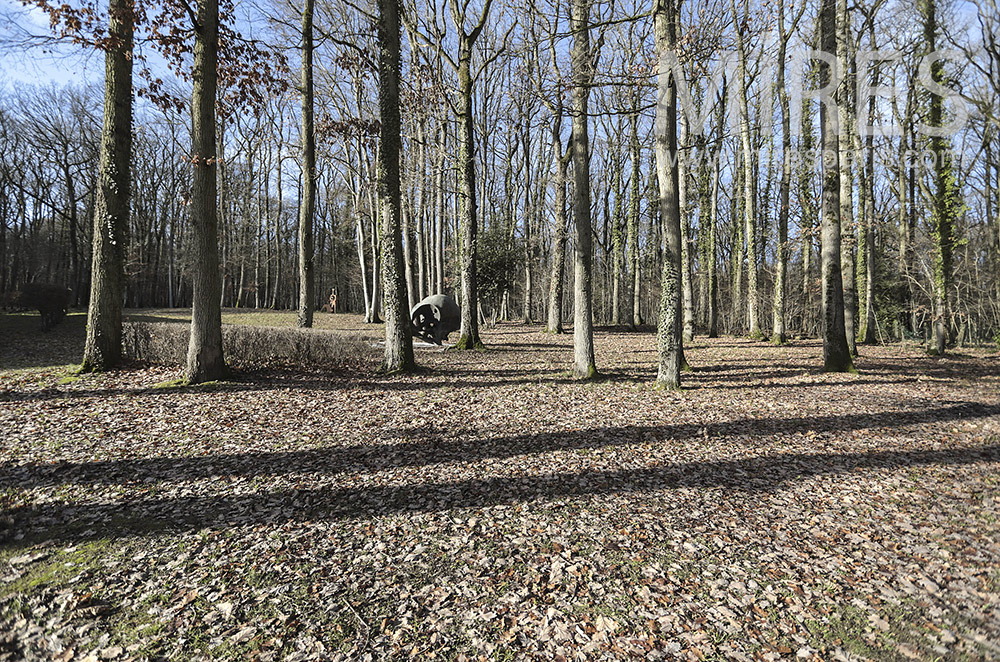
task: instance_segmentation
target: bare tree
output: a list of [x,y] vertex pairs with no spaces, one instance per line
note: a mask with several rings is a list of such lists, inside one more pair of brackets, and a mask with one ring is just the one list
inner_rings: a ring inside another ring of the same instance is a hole
[[[820,105],[822,141],[823,179],[823,198],[821,247],[824,369],[829,372],[853,372],[854,368],[844,326],[844,294],[841,269],[841,239],[840,216],[842,207],[840,203],[841,184],[840,151],[837,108],[829,108],[830,100],[824,99]],[[837,0],[822,0],[820,15],[821,50],[830,59],[821,65],[821,86],[825,89],[830,85],[834,75],[833,59],[837,51]]]

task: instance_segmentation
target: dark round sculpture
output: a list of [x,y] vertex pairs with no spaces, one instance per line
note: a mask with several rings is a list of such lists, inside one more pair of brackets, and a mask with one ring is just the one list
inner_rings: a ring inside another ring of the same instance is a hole
[[411,312],[411,325],[412,335],[434,344],[439,345],[446,341],[450,333],[459,329],[461,313],[458,305],[454,298],[448,295],[436,294],[427,297],[414,306]]

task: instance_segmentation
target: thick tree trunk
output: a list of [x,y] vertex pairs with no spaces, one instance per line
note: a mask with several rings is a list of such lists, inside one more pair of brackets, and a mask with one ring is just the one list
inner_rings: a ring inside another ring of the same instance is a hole
[[572,131],[572,155],[574,167],[574,218],[576,229],[574,252],[574,376],[581,379],[590,379],[597,375],[593,342],[592,296],[592,233],[588,103],[590,84],[593,77],[593,65],[590,51],[589,28],[591,0],[571,0],[571,29],[573,40],[571,53],[573,86]]
[[124,263],[129,222],[129,205],[131,152],[133,15],[128,0],[111,0],[109,4],[109,35],[114,41],[105,54],[106,73],[103,124],[94,217],[91,283],[85,347],[81,371],[86,372],[109,370],[120,363],[122,354],[122,307],[125,284]]
[[[676,134],[677,126],[676,84],[661,60],[658,78],[655,148],[657,177],[659,184],[659,208],[664,230],[664,254],[662,270],[657,339],[659,365],[656,383],[658,388],[675,389],[680,388],[680,373],[683,368],[681,291],[681,248],[680,213],[678,193],[677,144]],[[676,48],[675,0],[654,0],[654,28],[656,51],[662,56]]]
[[[821,255],[824,366],[827,372],[853,372],[854,368],[844,326],[844,294],[841,267],[840,194],[841,190],[840,179],[841,172],[839,160],[840,152],[837,111],[824,101],[821,105],[821,119],[823,158],[823,207],[821,233]],[[820,18],[821,50],[833,56],[836,52],[837,40],[836,10],[837,0],[822,0]],[[825,62],[821,68],[821,88],[829,85],[833,73],[829,64]]]
[[314,0],[304,0],[301,32],[302,40],[301,91],[302,97],[301,116],[302,138],[302,194],[300,200],[298,231],[299,246],[298,265],[299,269],[298,326],[302,328],[312,327],[315,303],[314,234],[313,230],[315,209],[316,169],[316,156],[314,123],[313,62],[313,16]]
[[378,187],[383,233],[382,241],[383,253],[382,270],[386,342],[383,369],[387,372],[407,372],[415,369],[404,268],[400,182],[400,99],[399,95],[400,57],[400,25],[398,0],[379,0],[378,36],[379,40],[379,62],[380,147],[378,161]]
[[217,202],[216,113],[218,34],[218,0],[199,0],[195,42],[192,108],[192,163],[193,167],[190,218],[194,239],[192,320],[185,379],[190,383],[199,383],[223,378],[227,372],[223,354],[221,326],[221,289],[219,261]]

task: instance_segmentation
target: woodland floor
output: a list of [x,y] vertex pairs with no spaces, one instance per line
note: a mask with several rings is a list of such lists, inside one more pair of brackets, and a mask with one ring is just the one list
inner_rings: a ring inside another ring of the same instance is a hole
[[[781,348],[741,339],[697,339],[686,353],[694,368],[680,393],[654,391],[655,336],[599,329],[595,339],[601,381],[578,384],[567,377],[572,339],[516,324],[485,331],[488,352],[417,351],[423,374],[394,377],[275,369],[197,388],[155,388],[179,376],[179,369],[136,366],[119,373],[73,378],[65,366],[80,358],[83,320],[77,314],[48,336],[27,330],[23,316],[0,317],[0,659],[231,659],[235,660],[416,659],[1000,659],[1000,355],[981,348],[930,359],[916,346],[863,347],[859,375],[823,375],[818,341],[799,341]],[[360,331],[357,318],[319,315],[320,326]],[[286,323],[291,314],[257,317],[257,323]]]

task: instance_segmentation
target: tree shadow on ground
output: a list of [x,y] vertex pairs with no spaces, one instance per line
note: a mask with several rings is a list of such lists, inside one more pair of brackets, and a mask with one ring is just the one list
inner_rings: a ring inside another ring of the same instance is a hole
[[909,376],[947,379],[962,378],[984,378],[1000,376],[1000,354],[993,356],[979,356],[963,354],[947,354],[943,357],[915,356],[907,359],[896,357],[883,359],[876,357],[870,360],[870,372],[887,373]]
[[133,500],[111,503],[70,504],[50,503],[18,510],[10,514],[7,535],[17,531],[23,544],[132,536],[238,526],[280,525],[291,522],[324,521],[373,517],[402,512],[431,512],[461,508],[473,509],[538,500],[596,495],[641,493],[683,488],[724,488],[750,494],[774,492],[795,481],[819,475],[835,475],[860,470],[892,470],[931,465],[964,465],[1000,462],[1000,444],[973,448],[839,453],[787,453],[747,458],[687,462],[642,468],[556,473],[539,476],[496,476],[452,482],[436,482],[368,487],[334,487],[234,495],[214,495]]
[[432,424],[384,432],[385,439],[411,439],[406,443],[341,445],[281,452],[217,454],[194,457],[160,457],[89,462],[34,463],[0,462],[0,488],[27,488],[73,484],[139,484],[147,482],[193,480],[216,477],[284,475],[293,473],[350,474],[371,473],[393,468],[426,466],[454,462],[469,462],[572,450],[608,448],[632,444],[717,438],[749,439],[801,433],[840,433],[862,429],[879,430],[897,429],[937,422],[969,421],[1000,415],[1000,406],[958,401],[941,407],[871,413],[759,419],[738,419],[705,423],[685,423],[649,426],[632,425],[487,437],[474,428],[456,429]]

